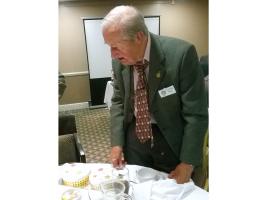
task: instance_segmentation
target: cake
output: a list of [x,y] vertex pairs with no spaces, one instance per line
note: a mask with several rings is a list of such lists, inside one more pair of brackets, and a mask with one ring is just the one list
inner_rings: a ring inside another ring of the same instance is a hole
[[78,165],[72,164],[68,164],[64,166],[64,168],[62,176],[63,185],[82,188],[88,186],[89,180],[89,176],[90,170],[89,170]]

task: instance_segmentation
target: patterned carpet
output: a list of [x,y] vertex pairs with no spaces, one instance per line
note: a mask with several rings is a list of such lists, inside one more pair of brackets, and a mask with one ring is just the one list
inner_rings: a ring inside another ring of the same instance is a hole
[[86,108],[84,109],[74,110],[68,111],[64,111],[61,113],[70,114],[74,114],[76,119],[77,132],[80,140],[85,152],[86,156],[86,161],[89,163],[108,163],[108,158],[110,147],[110,122],[109,118],[110,116],[108,108],[104,108],[92,109]]

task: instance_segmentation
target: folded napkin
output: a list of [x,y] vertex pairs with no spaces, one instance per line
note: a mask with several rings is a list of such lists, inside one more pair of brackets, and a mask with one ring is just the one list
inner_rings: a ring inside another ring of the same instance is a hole
[[133,184],[133,195],[135,200],[149,200],[151,195],[151,193],[152,183],[155,181],[150,180],[152,181],[149,181],[137,184]]
[[152,181],[148,181],[143,183],[137,184],[133,186],[133,190],[134,196],[136,200],[161,200],[165,199],[170,200],[179,200],[183,199],[184,196],[190,192],[195,188],[194,184],[192,181],[184,184],[177,184],[175,180],[173,179],[164,179],[166,180]]

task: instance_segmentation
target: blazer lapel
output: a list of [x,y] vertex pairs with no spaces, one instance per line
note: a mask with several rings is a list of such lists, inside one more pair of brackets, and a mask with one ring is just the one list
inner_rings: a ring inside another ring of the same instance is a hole
[[148,79],[149,91],[149,104],[151,107],[153,99],[157,91],[161,81],[165,75],[164,60],[165,58],[163,53],[161,50],[159,42],[156,35],[150,33],[151,39],[150,61],[149,66],[149,75]]
[[131,66],[124,66],[124,68],[122,72],[122,74],[125,90],[125,99],[127,99],[126,102],[129,102],[130,105],[129,105],[133,110],[133,101],[134,95],[133,88],[132,71],[133,70]]
[[122,74],[125,90],[125,97],[129,97],[130,87],[130,66],[123,66]]

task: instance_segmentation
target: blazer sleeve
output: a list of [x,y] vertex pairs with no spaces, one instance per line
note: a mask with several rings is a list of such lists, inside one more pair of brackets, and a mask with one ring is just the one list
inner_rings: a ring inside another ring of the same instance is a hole
[[195,166],[202,164],[201,163],[203,151],[202,150],[204,140],[204,136],[208,126],[208,119],[207,100],[205,90],[204,79],[203,74],[199,65],[199,61],[195,47],[192,44],[185,53],[183,57],[180,72],[180,87],[182,107],[182,115],[185,122],[184,132],[183,139],[180,156],[181,161],[191,164]]
[[124,130],[123,126],[124,122],[124,90],[122,77],[121,72],[121,68],[120,64],[116,61],[112,60],[112,65],[114,76],[113,84],[114,92],[112,98],[112,104],[110,109],[110,113],[111,117],[110,116],[111,124],[111,146],[123,146],[124,144]]

